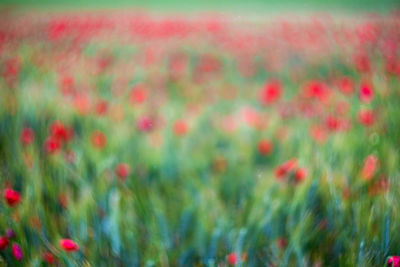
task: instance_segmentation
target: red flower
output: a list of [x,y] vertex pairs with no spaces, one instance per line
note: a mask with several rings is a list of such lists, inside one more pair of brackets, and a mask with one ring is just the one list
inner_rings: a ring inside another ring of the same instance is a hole
[[186,122],[182,120],[178,120],[174,123],[173,128],[173,130],[176,135],[178,136],[182,136],[186,134],[188,130],[188,128]]
[[275,169],[275,175],[278,179],[282,178],[288,174],[294,169],[297,167],[297,160],[295,159],[291,159],[287,161],[279,166]]
[[65,251],[70,252],[74,252],[79,250],[79,247],[73,240],[69,239],[61,239],[59,242],[60,245]]
[[3,250],[8,246],[9,242],[8,238],[5,236],[0,236],[0,250]]
[[281,238],[278,238],[276,242],[277,242],[277,246],[281,249],[285,249],[287,247],[288,243],[287,239],[283,237],[279,237]]
[[321,144],[325,142],[328,136],[328,134],[324,127],[317,125],[310,127],[309,132],[310,135],[316,142]]
[[131,91],[130,98],[130,102],[133,104],[140,104],[146,101],[147,97],[147,94],[144,85],[136,85],[134,89]]
[[62,143],[61,145],[60,139],[57,138],[53,136],[49,136],[45,141],[44,146],[47,153],[52,154],[58,153],[61,148]]
[[98,116],[102,116],[106,115],[106,114],[108,110],[108,102],[105,100],[100,100],[95,106],[95,112]]
[[115,169],[115,172],[118,177],[119,178],[124,180],[128,177],[130,172],[130,168],[128,164],[124,163],[121,163],[117,165]]
[[342,77],[338,82],[338,86],[342,93],[347,94],[352,94],[354,90],[354,83],[350,78],[346,77]]
[[63,123],[58,121],[54,121],[50,126],[50,130],[51,134],[54,138],[58,139],[63,142],[67,142],[71,140],[73,135],[73,129],[69,127],[66,127]]
[[360,87],[359,93],[359,97],[362,102],[367,103],[371,102],[374,96],[373,90],[370,84],[366,83],[362,83]]
[[20,140],[21,144],[25,146],[31,144],[34,140],[34,132],[31,128],[27,127],[21,131],[20,138]]
[[304,89],[305,96],[316,99],[320,101],[322,101],[326,100],[329,95],[329,91],[326,87],[326,85],[319,81],[312,81],[308,83],[307,83]]
[[49,265],[55,264],[56,260],[53,254],[49,252],[45,252],[43,256],[44,261],[48,264],[51,264]]
[[274,80],[267,83],[265,85],[262,91],[261,90],[260,100],[262,104],[266,105],[274,102],[280,99],[281,95],[282,87],[281,83],[278,81]]
[[258,146],[258,150],[261,155],[270,155],[273,149],[273,145],[272,142],[266,139],[263,139],[259,141]]
[[5,200],[10,207],[16,206],[16,205],[20,203],[21,199],[19,192],[16,191],[12,189],[8,188],[6,188],[4,192],[4,196]]
[[13,244],[12,247],[12,253],[15,259],[18,259],[16,260],[21,261],[23,257],[23,255],[24,255],[22,250],[18,244]]
[[296,183],[300,183],[301,182],[306,178],[307,174],[307,172],[305,168],[298,168],[295,172],[294,176],[295,180]]
[[105,135],[105,134],[98,130],[95,130],[91,135],[90,137],[92,145],[96,147],[101,149],[105,147],[107,143],[107,139]]
[[387,267],[400,267],[400,256],[390,256],[387,262]]
[[227,262],[231,265],[236,265],[238,261],[238,258],[236,253],[231,253],[227,255]]
[[360,123],[361,124],[367,127],[373,125],[375,121],[375,117],[373,111],[369,110],[360,110],[358,114],[358,120]]
[[137,120],[137,126],[140,131],[147,132],[152,130],[153,128],[153,120],[149,117],[142,117]]
[[379,162],[377,158],[373,155],[370,155],[365,159],[363,168],[361,172],[361,174],[362,178],[366,180],[370,180],[375,174],[378,167]]

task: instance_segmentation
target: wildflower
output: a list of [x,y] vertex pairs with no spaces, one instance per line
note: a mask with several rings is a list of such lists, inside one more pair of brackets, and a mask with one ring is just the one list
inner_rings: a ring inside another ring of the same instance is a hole
[[56,263],[56,260],[53,254],[49,252],[45,252],[43,256],[43,258],[46,263],[51,265]]
[[370,180],[375,174],[378,167],[378,162],[379,164],[378,157],[377,159],[374,155],[370,155],[365,159],[363,168],[361,172],[361,175],[364,180]]
[[374,114],[372,110],[368,110],[364,109],[366,110],[361,110],[358,112],[358,116],[357,116],[359,123],[366,127],[368,127],[374,124],[375,120],[375,118]]
[[364,83],[361,84],[359,91],[359,97],[362,102],[367,103],[371,102],[374,96],[373,90],[370,84],[364,82]]
[[26,146],[30,144],[34,141],[34,132],[31,128],[27,127],[21,131],[20,137],[20,141],[22,145]]
[[273,145],[272,142],[266,139],[263,139],[259,141],[258,146],[258,150],[261,155],[269,155],[271,154],[273,149]]
[[4,192],[4,197],[7,203],[10,207],[13,207],[20,203],[21,199],[19,192],[16,191],[12,189],[8,188],[6,188]]
[[54,137],[54,136],[50,136],[45,140],[44,147],[45,147],[45,151],[50,154],[54,154],[58,153],[61,148],[62,143],[61,145],[60,139]]
[[153,120],[149,117],[144,116],[144,117],[139,118],[137,121],[137,127],[140,131],[145,132],[151,131],[153,128]]
[[279,81],[273,80],[275,81],[271,81],[265,84],[260,96],[260,100],[262,104],[266,105],[275,102],[280,99],[281,95],[282,87],[281,83]]
[[231,265],[236,265],[238,261],[238,259],[237,254],[232,252],[233,253],[228,254],[227,257],[227,262]]
[[117,165],[115,169],[115,174],[116,172],[117,177],[124,180],[125,179],[129,176],[130,170],[130,168],[128,164],[124,163],[121,163]]
[[298,168],[295,172],[294,176],[295,180],[296,183],[300,183],[301,182],[306,178],[307,174],[307,172],[305,168]]
[[21,248],[18,244],[13,244],[12,247],[12,253],[15,259],[18,259],[16,260],[21,261],[23,257],[23,252]]
[[174,123],[173,128],[173,130],[176,135],[178,136],[182,136],[186,134],[188,130],[188,128],[186,122],[182,120],[178,120]]
[[0,236],[0,250],[4,250],[8,245],[9,243],[9,239],[5,236]]
[[387,267],[400,267],[400,256],[390,256],[387,261]]
[[94,130],[96,131],[92,132],[90,137],[92,145],[97,148],[99,148],[101,149],[105,147],[107,143],[107,139],[104,133],[98,130]]
[[70,252],[74,252],[79,250],[79,247],[73,240],[69,239],[61,239],[59,242],[59,244],[65,251]]

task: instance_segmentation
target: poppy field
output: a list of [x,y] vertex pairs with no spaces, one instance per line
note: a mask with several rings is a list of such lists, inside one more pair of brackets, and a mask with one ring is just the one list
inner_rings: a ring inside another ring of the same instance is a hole
[[336,266],[400,266],[400,154],[400,13],[341,15],[319,13],[304,15],[239,16],[209,13],[191,14],[163,14],[114,10],[109,12],[98,11],[2,13],[0,24],[0,266]]

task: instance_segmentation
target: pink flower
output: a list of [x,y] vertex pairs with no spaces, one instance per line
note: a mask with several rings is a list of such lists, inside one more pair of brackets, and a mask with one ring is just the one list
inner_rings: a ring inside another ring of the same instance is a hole
[[374,96],[373,90],[371,85],[369,83],[365,83],[365,82],[361,84],[359,91],[359,97],[362,102],[367,103],[371,102]]
[[69,239],[61,239],[59,242],[60,245],[65,251],[70,252],[74,252],[79,250],[79,247],[73,240]]
[[387,266],[390,267],[400,267],[400,256],[390,256],[387,262]]
[[12,247],[12,253],[15,259],[18,259],[16,260],[21,261],[23,257],[23,252],[19,245],[17,244],[13,244]]

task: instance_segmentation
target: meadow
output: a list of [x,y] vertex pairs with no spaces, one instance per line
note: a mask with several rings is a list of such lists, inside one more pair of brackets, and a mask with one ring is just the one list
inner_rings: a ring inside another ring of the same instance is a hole
[[119,9],[115,10],[34,11],[2,12],[0,27],[0,248],[0,266],[11,266],[362,266],[400,266],[399,160],[400,136],[400,16],[398,12],[334,15],[327,13],[239,16],[215,12],[183,13],[162,13]]

